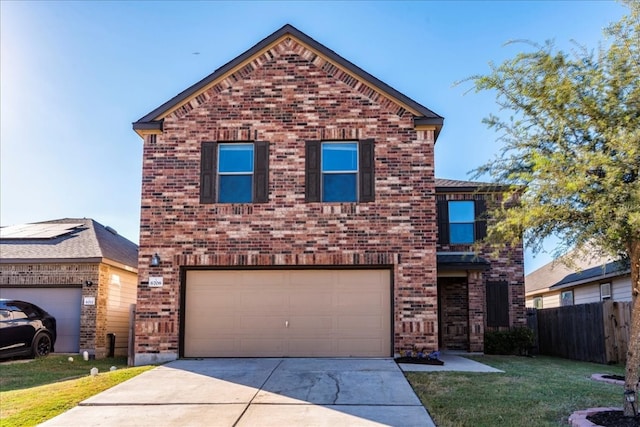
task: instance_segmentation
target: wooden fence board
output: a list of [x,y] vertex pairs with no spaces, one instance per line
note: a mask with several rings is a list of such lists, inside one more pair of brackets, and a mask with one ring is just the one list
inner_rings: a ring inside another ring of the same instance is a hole
[[606,301],[593,303],[538,310],[530,308],[527,313],[529,326],[536,334],[537,351],[541,354],[599,363],[623,363],[626,359],[626,354],[628,342],[631,317],[631,303]]

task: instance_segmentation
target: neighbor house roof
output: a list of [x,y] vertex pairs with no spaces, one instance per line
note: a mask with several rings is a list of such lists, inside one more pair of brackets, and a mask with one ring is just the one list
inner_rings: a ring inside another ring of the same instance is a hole
[[106,227],[94,220],[85,218],[80,219],[66,218],[56,220],[10,226],[0,228],[0,262],[4,263],[21,262],[114,262],[133,269],[137,270],[138,256],[138,246],[119,234],[110,227]]
[[561,280],[551,286],[550,289],[557,289],[575,286],[586,283],[597,281],[628,274],[630,271],[630,266],[625,261],[613,261],[603,265],[592,267],[566,276]]
[[313,39],[291,25],[287,24],[239,56],[217,69],[211,74],[183,91],[138,120],[133,123],[133,129],[141,135],[146,131],[162,130],[162,120],[173,111],[193,99],[236,71],[250,63],[265,52],[287,37],[292,37],[312,51],[317,55],[326,59],[348,74],[376,89],[402,106],[413,114],[415,125],[431,125],[435,127],[435,137],[436,139],[443,125],[443,118],[429,109],[391,87]]
[[573,273],[594,267],[602,268],[602,265],[611,261],[611,257],[601,256],[594,256],[594,251],[587,250],[587,253],[576,253],[573,251],[564,256],[570,258],[571,262],[563,263],[563,257],[548,263],[525,276],[525,290],[527,296],[543,293],[548,290],[554,285]]

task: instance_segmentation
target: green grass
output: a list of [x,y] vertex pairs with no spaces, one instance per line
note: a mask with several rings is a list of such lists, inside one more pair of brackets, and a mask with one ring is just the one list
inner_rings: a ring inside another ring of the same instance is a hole
[[[68,356],[50,356],[25,363],[0,364],[0,427],[18,426],[32,426],[41,423],[74,407],[80,402],[94,395],[129,379],[154,367],[149,366],[126,368],[126,359],[122,358],[83,361],[81,357],[74,357],[74,362],[67,362]],[[93,378],[88,371],[93,367],[97,367],[100,373]],[[117,370],[113,372],[108,371],[111,366],[117,366]]]
[[623,387],[590,380],[591,374],[600,373],[624,375],[624,367],[581,362],[543,356],[532,358],[513,356],[481,356],[473,359],[504,371],[504,373],[420,372],[406,372],[407,378],[436,423],[439,427],[488,426],[556,426],[565,424],[572,412],[592,407],[609,406],[622,406]]

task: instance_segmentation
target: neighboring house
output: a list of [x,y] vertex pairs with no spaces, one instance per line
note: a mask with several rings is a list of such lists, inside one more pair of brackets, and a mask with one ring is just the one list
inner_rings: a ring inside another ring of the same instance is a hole
[[570,267],[560,262],[552,262],[531,273],[525,277],[526,295],[526,306],[540,309],[589,303],[607,300],[620,301],[632,301],[630,269],[628,264],[618,261],[611,261],[607,258],[598,258],[586,261],[582,260]]
[[119,235],[111,227],[106,227],[91,219],[66,219],[10,226],[0,228],[0,298],[19,299],[35,303],[56,317],[57,323],[57,339],[54,351],[62,353],[81,353],[85,351],[98,358],[107,356],[111,348],[111,338],[106,334],[115,334],[115,355],[127,355],[131,306],[136,302],[138,249],[136,244]]
[[447,181],[439,187],[434,176],[434,148],[444,118],[392,88],[288,24],[208,76],[132,124],[144,142],[138,300],[136,310],[135,365],[189,357],[260,356],[337,356],[388,357],[412,348],[451,348],[481,351],[486,322],[484,285],[490,282],[494,313],[490,323],[507,326],[524,323],[524,297],[521,248],[506,248],[496,261],[487,254],[472,257],[468,229],[476,240],[477,215],[465,204],[449,207],[448,229],[456,242],[438,244],[437,200],[484,200],[487,194],[475,192],[476,184]]

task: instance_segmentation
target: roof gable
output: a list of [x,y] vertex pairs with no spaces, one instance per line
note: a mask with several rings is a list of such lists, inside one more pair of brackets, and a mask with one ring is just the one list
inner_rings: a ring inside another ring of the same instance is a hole
[[212,89],[220,91],[232,85],[235,80],[246,75],[277,54],[279,45],[296,43],[301,56],[363,94],[381,103],[396,104],[398,109],[409,111],[414,117],[414,125],[434,128],[436,139],[444,121],[442,117],[376,78],[292,26],[287,24],[239,56],[216,70],[211,74],[182,92],[133,123],[133,129],[140,134],[161,132],[163,119],[173,113],[184,114],[206,101],[206,92]]

